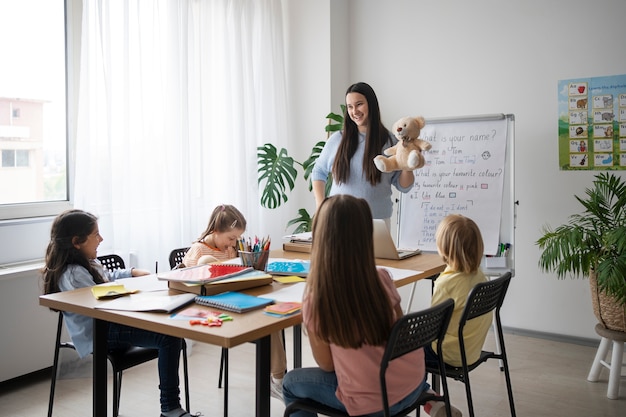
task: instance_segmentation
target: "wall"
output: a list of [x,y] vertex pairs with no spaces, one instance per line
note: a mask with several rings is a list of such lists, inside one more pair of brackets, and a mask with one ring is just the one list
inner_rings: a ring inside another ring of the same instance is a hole
[[[421,114],[427,117],[448,117],[502,112],[516,114],[516,197],[520,202],[517,213],[516,246],[516,272],[503,314],[504,324],[509,327],[575,337],[596,338],[587,280],[558,281],[554,275],[541,273],[537,267],[539,252],[534,244],[544,223],[557,225],[565,221],[568,214],[578,210],[573,195],[583,193],[594,175],[589,172],[560,172],[557,166],[557,84],[560,79],[623,74],[626,68],[622,19],[626,14],[626,2],[618,0],[600,0],[595,2],[556,0],[551,2],[478,0],[467,4],[463,0],[436,1],[316,0],[285,3],[284,18],[287,22],[288,74],[290,117],[285,123],[294,140],[287,147],[300,160],[305,160],[313,144],[324,137],[325,114],[337,110],[348,84],[362,80],[368,82],[377,90],[385,123],[390,126],[395,119],[406,114]],[[49,234],[50,218],[32,222],[9,222],[0,224],[0,264],[43,257]],[[313,208],[313,197],[300,185],[281,217],[292,218],[300,207]],[[428,283],[420,283],[416,295],[415,308],[427,305],[430,288]],[[283,221],[277,221],[271,227],[273,240],[278,241],[285,232]],[[403,298],[408,298],[408,289],[403,289]]]
[[582,195],[593,179],[593,172],[561,172],[558,168],[557,129],[557,84],[562,79],[624,74],[626,70],[626,53],[624,49],[623,19],[626,14],[626,2],[617,0],[583,1],[461,1],[435,2],[355,0],[349,2],[350,14],[350,81],[365,80],[377,90],[384,121],[388,126],[396,119],[406,114],[421,114],[428,118],[497,113],[514,113],[516,121],[515,143],[516,169],[515,198],[519,200],[516,234],[516,275],[511,285],[503,313],[504,325],[515,328],[586,338],[596,338],[587,280],[557,280],[555,275],[541,273],[537,266],[539,251],[535,244],[545,223],[556,225],[565,222],[568,215],[580,211],[573,194]]

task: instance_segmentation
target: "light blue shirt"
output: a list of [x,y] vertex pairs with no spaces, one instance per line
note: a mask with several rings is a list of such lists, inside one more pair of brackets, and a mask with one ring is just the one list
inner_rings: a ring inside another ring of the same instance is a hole
[[[373,218],[380,219],[389,219],[392,214],[393,203],[391,197],[392,193],[391,185],[401,192],[406,193],[412,189],[413,184],[407,187],[400,186],[399,181],[400,171],[395,171],[388,173],[381,172],[381,181],[373,187],[364,176],[362,166],[365,144],[365,133],[359,133],[359,143],[356,151],[350,161],[350,170],[348,182],[339,184],[334,179],[329,195],[346,194],[365,199],[368,203],[372,212]],[[335,132],[327,141],[314,166],[311,176],[313,181],[325,181],[332,168],[342,136],[342,132]],[[387,143],[383,146],[383,151],[397,142],[396,138],[390,135],[391,144]]]
[[[69,312],[63,312],[65,325],[78,354],[82,358],[92,353],[93,349],[93,318]],[[59,287],[60,291],[67,291],[79,288],[87,287],[91,287],[95,285],[93,278],[89,272],[82,266],[76,264],[72,264],[67,266],[59,281]],[[132,269],[119,269],[111,272],[102,267],[102,265],[96,261],[91,261],[104,278],[105,281],[114,281],[119,278],[132,277]]]

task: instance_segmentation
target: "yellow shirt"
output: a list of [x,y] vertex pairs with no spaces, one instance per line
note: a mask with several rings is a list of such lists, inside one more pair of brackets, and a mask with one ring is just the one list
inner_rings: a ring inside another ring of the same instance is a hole
[[[453,313],[442,346],[444,362],[453,366],[462,366],[458,336],[459,322],[466,304],[468,294],[475,285],[488,280],[486,276],[480,270],[473,274],[459,273],[448,268],[436,279],[431,304],[435,305],[449,298],[453,299],[455,304]],[[479,357],[488,331],[492,322],[492,313],[467,321],[464,330],[464,342],[468,364],[475,362]],[[436,343],[432,343],[433,349],[436,353]]]

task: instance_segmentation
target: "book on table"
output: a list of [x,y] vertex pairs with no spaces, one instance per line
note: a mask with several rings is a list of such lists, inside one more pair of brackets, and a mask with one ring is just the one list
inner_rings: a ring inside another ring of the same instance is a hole
[[292,275],[304,277],[308,275],[310,267],[310,262],[301,260],[273,260],[271,258],[266,267],[266,272],[273,275]]
[[216,263],[214,264],[206,264],[185,268],[179,269],[157,274],[158,279],[163,280],[180,282],[204,284],[222,280],[242,274],[253,269],[252,267],[235,264],[230,264]]
[[100,302],[94,306],[97,309],[103,309],[125,311],[148,312],[158,312],[169,313],[194,301],[195,295],[191,293],[175,294],[171,294],[167,291],[160,291],[134,294],[124,297],[116,298],[109,301]]
[[242,313],[261,308],[273,303],[273,299],[254,296],[240,292],[230,291],[214,295],[199,295],[195,297],[195,303],[206,306],[220,309],[237,313]]

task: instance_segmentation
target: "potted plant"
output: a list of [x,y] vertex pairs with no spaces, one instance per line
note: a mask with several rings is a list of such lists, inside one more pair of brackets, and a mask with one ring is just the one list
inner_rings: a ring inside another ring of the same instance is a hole
[[626,184],[622,178],[613,174],[602,173],[596,175],[591,188],[586,188],[586,198],[575,196],[584,209],[582,213],[571,215],[567,223],[553,229],[547,225],[542,228],[543,235],[536,243],[542,251],[538,264],[542,270],[556,272],[558,278],[589,276],[592,293],[592,302],[596,318],[607,328],[626,332]]
[[[304,179],[308,181],[309,191],[313,190],[310,177],[314,165],[326,142],[325,140],[315,143],[307,160],[301,163],[293,159],[285,148],[277,149],[271,142],[257,148],[258,176],[258,184],[264,183],[261,194],[261,206],[266,208],[275,209],[288,200],[287,192],[294,189],[298,172],[297,166],[302,167]],[[298,210],[298,216],[288,222],[287,227],[296,225],[293,233],[307,232],[311,230],[312,218],[306,209],[302,208]],[[343,127],[343,123],[345,111],[345,105],[341,105],[342,114],[329,113],[326,117],[329,121],[325,129],[327,136]],[[326,186],[326,194],[330,190],[331,181],[329,177]]]

